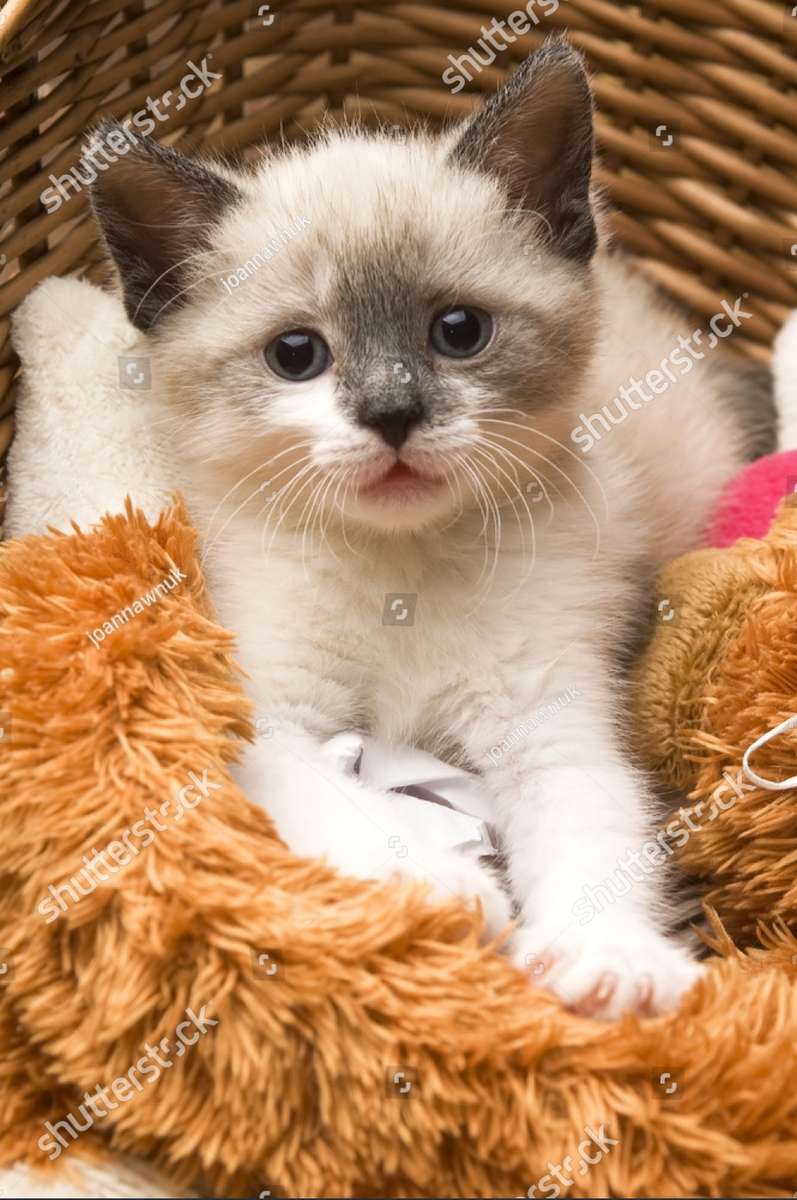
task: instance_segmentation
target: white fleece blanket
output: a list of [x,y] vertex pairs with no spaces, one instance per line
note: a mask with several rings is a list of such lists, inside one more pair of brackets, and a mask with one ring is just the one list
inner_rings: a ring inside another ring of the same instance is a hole
[[84,281],[53,277],[36,287],[14,314],[12,339],[24,369],[16,407],[16,432],[8,458],[9,491],[4,534],[9,538],[44,530],[49,526],[68,531],[73,520],[83,527],[93,525],[105,512],[121,512],[127,494],[153,519],[179,485],[179,449],[170,452],[147,360],[135,357],[136,334],[118,298]]

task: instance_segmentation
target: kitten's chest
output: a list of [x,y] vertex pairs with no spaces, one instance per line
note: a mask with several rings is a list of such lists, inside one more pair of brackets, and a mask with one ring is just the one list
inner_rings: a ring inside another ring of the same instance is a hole
[[456,567],[420,562],[404,556],[352,559],[331,556],[302,557],[288,540],[265,559],[244,543],[226,542],[223,560],[216,563],[214,594],[222,621],[238,634],[242,664],[253,680],[253,689],[271,705],[277,697],[300,711],[308,703],[325,715],[332,729],[359,728],[390,741],[429,744],[439,737],[453,699],[475,681],[488,679],[516,657],[517,643],[528,639],[515,601],[510,614],[500,607],[507,589],[494,588],[494,599],[475,596]]
[[438,723],[441,698],[454,692],[474,668],[473,657],[466,631],[459,628],[455,616],[448,622],[441,621],[436,614],[426,613],[419,596],[411,604],[402,596],[401,607],[392,607],[398,597],[390,596],[386,603],[379,629],[370,633],[362,658],[362,697],[370,730],[374,735],[389,741],[413,741],[417,744],[432,736]]
[[297,569],[285,563],[258,592],[269,610],[268,626],[280,634],[260,648],[275,665],[281,659],[294,666],[297,685],[310,687],[313,679],[335,687],[348,698],[352,723],[388,740],[417,739],[434,720],[436,697],[453,692],[472,671],[477,671],[486,643],[474,635],[474,626],[458,591],[441,573],[418,577],[404,564],[365,563],[355,567],[320,560]]

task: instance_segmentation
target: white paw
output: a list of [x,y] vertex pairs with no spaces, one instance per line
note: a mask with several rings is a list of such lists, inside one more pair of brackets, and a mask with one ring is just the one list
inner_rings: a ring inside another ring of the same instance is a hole
[[402,877],[425,881],[431,888],[430,900],[449,903],[453,898],[480,902],[489,934],[493,936],[503,931],[511,920],[511,902],[492,870],[466,851],[448,850],[422,862],[408,858],[402,859],[395,868]]
[[422,857],[415,840],[415,852],[408,854],[406,845],[400,845],[394,854],[379,864],[379,870],[373,870],[373,864],[359,863],[338,864],[351,875],[357,875],[361,878],[391,878],[426,883],[430,890],[429,898],[432,904],[450,904],[451,900],[479,901],[490,936],[494,936],[505,929],[511,920],[511,902],[490,866],[482,863],[474,852],[438,846],[428,846]]
[[627,1012],[650,1016],[676,1008],[681,998],[701,976],[703,969],[681,945],[635,918],[612,921],[610,928],[590,931],[569,929],[562,933],[542,926],[524,926],[516,931],[512,946],[514,960],[533,982],[552,991],[570,1008],[582,1014],[603,1019],[614,1019]]

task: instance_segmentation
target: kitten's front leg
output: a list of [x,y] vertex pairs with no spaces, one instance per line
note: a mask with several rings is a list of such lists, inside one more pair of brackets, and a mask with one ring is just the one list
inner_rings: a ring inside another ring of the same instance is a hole
[[[550,987],[569,1005],[592,1016],[613,1017],[625,1011],[656,1012],[673,1007],[702,971],[680,944],[663,933],[666,851],[656,842],[651,800],[643,778],[624,760],[616,743],[616,701],[607,687],[598,682],[599,668],[587,676],[581,659],[578,675],[587,681],[574,697],[561,688],[565,701],[535,729],[499,755],[487,753],[485,775],[496,798],[513,893],[520,906],[521,923],[515,942],[516,959],[534,981]],[[513,706],[519,718],[526,715],[520,702]]]
[[250,799],[263,805],[275,821],[279,834],[297,855],[322,858],[347,874],[368,880],[393,876],[426,882],[433,900],[448,901],[457,898],[480,901],[490,934],[498,934],[510,921],[510,901],[491,872],[481,865],[473,852],[438,844],[400,818],[389,796],[344,773],[325,752],[322,745],[310,735],[295,728],[289,731],[272,727],[269,735],[248,748],[235,776]]

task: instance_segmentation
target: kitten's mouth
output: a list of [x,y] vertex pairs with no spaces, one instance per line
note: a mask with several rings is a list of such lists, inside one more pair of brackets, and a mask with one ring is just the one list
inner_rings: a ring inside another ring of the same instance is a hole
[[380,501],[419,500],[437,490],[445,483],[442,478],[423,474],[399,459],[378,478],[359,489],[358,494],[361,498]]

